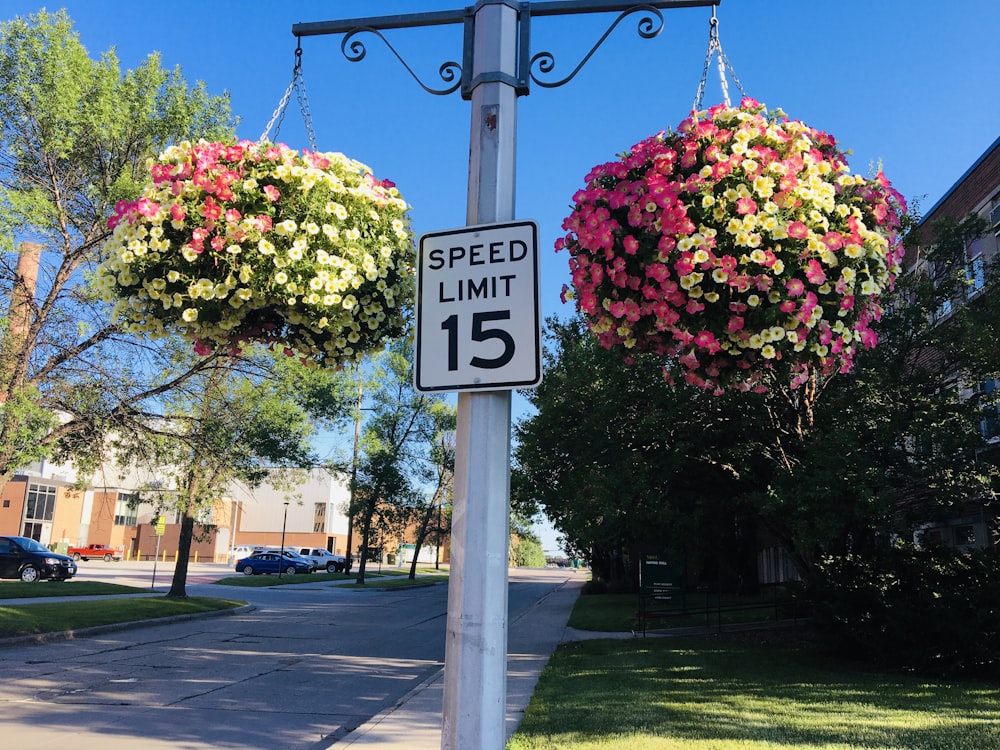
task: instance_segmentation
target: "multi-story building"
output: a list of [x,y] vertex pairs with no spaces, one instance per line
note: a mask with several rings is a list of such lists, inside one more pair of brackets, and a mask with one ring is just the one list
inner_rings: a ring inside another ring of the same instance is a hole
[[[985,151],[926,213],[921,222],[921,247],[908,254],[905,262],[911,270],[923,270],[933,273],[922,256],[922,249],[934,245],[933,225],[940,219],[947,218],[960,221],[971,214],[983,217],[989,228],[985,235],[969,240],[966,246],[967,284],[963,297],[946,301],[937,312],[939,323],[945,326],[950,315],[961,305],[974,304],[975,300],[988,292],[987,268],[1000,261],[1000,149],[1000,137]],[[989,530],[993,523],[992,514],[973,498],[967,503],[959,505],[960,511],[945,521],[939,521],[918,530],[917,538],[930,539],[958,548],[990,547],[993,543]],[[1000,413],[994,407],[984,412],[979,428],[985,441],[980,454],[980,459],[995,462],[1000,461]],[[1000,381],[990,380],[983,383],[962,384],[970,393],[978,388],[990,394],[1000,389]]]
[[[176,511],[167,510],[161,535],[151,523],[169,503],[158,503],[158,494],[172,491],[162,479],[137,472],[103,468],[98,470],[82,490],[72,468],[40,461],[17,473],[0,494],[0,534],[28,536],[56,549],[101,542],[122,551],[124,559],[150,559],[158,554],[170,560],[176,551],[181,518]],[[304,470],[291,488],[278,490],[267,484],[254,488],[233,482],[219,500],[197,520],[206,523],[207,533],[198,534],[191,551],[201,561],[229,561],[236,545],[279,546],[283,536],[286,546],[324,547],[336,554],[346,554],[348,522],[345,512],[350,494],[345,484],[323,469]]]

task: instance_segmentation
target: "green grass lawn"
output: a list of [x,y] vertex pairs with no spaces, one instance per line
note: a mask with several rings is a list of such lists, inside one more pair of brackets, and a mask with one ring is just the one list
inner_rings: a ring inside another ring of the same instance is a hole
[[145,593],[150,593],[150,589],[100,582],[72,580],[68,581],[46,581],[31,583],[25,583],[18,581],[0,582],[0,599],[60,597],[71,596],[114,595]]
[[1000,686],[992,684],[935,681],[869,672],[853,664],[826,659],[803,647],[751,646],[728,642],[675,638],[603,639],[561,645],[544,670],[520,727],[508,744],[508,750],[950,750],[983,750],[1000,748]]
[[339,573],[284,574],[280,577],[276,574],[266,574],[246,576],[240,573],[213,581],[214,584],[231,586],[254,587],[264,587],[286,585],[350,580],[355,577]]
[[220,579],[214,582],[221,585],[251,587],[265,587],[296,584],[319,583],[335,581],[349,581],[339,586],[345,590],[394,588],[428,584],[448,580],[447,572],[418,569],[418,577],[414,580],[408,579],[409,567],[404,571],[394,568],[385,570],[380,574],[369,568],[366,572],[365,584],[361,585],[354,583],[357,576],[356,571],[350,574],[336,573],[323,573],[283,575],[280,579],[276,574],[245,576],[241,574]]
[[39,603],[5,606],[0,606],[0,638],[73,630],[95,626],[154,619],[164,617],[230,609],[241,606],[246,602],[202,597],[191,597],[184,599],[171,599],[161,596],[140,598],[111,598],[99,600],[76,601],[71,604],[65,602]]

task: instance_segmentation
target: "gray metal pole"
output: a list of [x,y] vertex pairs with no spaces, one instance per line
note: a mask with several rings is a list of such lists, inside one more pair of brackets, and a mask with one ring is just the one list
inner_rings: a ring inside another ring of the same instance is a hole
[[[511,421],[511,392],[503,391],[459,393],[450,581],[447,626],[446,657],[441,748],[445,750],[497,750],[505,745],[507,630],[507,575],[509,548],[509,480]],[[516,78],[518,13],[514,3],[497,0],[482,0],[475,6],[467,224],[472,225],[514,220],[517,95],[511,82]]]

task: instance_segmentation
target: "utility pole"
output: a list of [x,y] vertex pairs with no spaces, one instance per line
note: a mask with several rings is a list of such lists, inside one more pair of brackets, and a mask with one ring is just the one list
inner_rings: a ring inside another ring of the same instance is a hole
[[[471,104],[470,151],[466,221],[470,226],[514,220],[515,208],[515,150],[517,130],[517,97],[528,94],[531,82],[548,89],[568,83],[626,15],[642,13],[638,28],[640,38],[657,37],[663,26],[662,9],[719,5],[720,0],[650,0],[646,2],[616,2],[605,0],[553,0],[546,2],[516,2],[512,0],[481,0],[464,9],[345,20],[295,24],[291,30],[296,37],[343,33],[341,48],[348,61],[361,61],[368,51],[357,37],[365,32],[379,37],[400,61],[404,60],[381,33],[385,30],[462,23],[464,28],[462,63],[446,62],[438,69],[445,87],[433,89],[402,64],[426,92],[442,96],[458,90]],[[511,390],[459,392],[442,734],[441,750],[497,750],[505,745],[506,674]],[[531,69],[536,65],[541,73],[551,72],[555,58],[548,51],[530,55],[530,22],[533,17],[616,12],[620,15],[568,76],[556,81],[541,80]]]

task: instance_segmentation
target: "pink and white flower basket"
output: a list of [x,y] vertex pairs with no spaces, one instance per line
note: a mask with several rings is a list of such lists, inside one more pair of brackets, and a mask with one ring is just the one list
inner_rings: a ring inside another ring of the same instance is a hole
[[881,172],[871,179],[852,174],[834,138],[745,97],[738,108],[721,105],[691,114],[674,132],[646,138],[617,160],[596,166],[586,177],[586,187],[575,194],[573,211],[562,225],[567,234],[556,242],[556,249],[569,251],[573,289],[565,289],[603,346],[624,353],[651,352],[663,357],[668,378],[679,372],[685,381],[720,394],[729,388],[764,391],[768,374],[795,388],[813,376],[850,371],[858,348],[875,346],[878,337],[870,325],[883,313],[879,297],[894,285],[903,251],[898,231],[906,203]]
[[104,248],[105,259],[96,276],[97,289],[107,301],[115,303],[115,318],[125,331],[154,338],[178,334],[191,340],[197,353],[238,352],[245,343],[262,342],[316,363],[336,367],[355,362],[405,331],[414,290],[413,243],[407,216],[408,206],[391,181],[375,179],[366,166],[339,153],[293,150],[283,144],[243,141],[226,143],[201,141],[175,144],[150,163],[150,179],[137,200],[119,203],[108,224],[113,233]]

